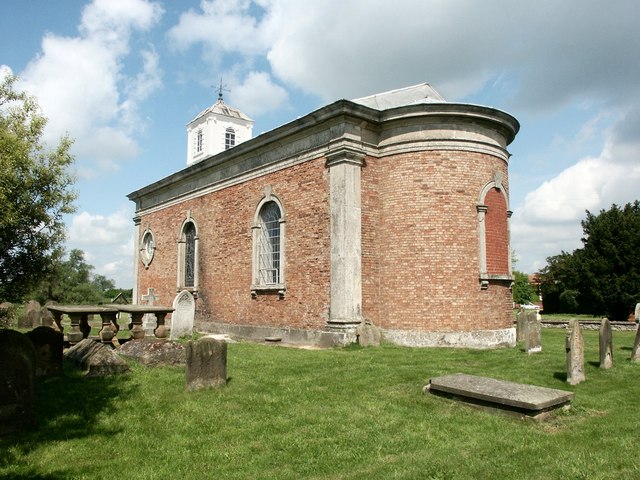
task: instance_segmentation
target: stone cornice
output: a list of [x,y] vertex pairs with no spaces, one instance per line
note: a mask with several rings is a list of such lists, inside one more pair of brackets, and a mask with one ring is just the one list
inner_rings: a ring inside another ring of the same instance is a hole
[[412,105],[380,111],[345,100],[340,100],[284,125],[192,165],[178,172],[129,194],[128,198],[136,203],[136,213],[149,212],[282,169],[317,158],[326,157],[329,165],[336,158],[333,152],[348,151],[346,159],[362,163],[360,157],[369,156],[376,157],[428,150],[456,150],[483,153],[509,161],[506,146],[512,141],[519,127],[517,120],[509,115],[496,109],[471,105],[442,103]]

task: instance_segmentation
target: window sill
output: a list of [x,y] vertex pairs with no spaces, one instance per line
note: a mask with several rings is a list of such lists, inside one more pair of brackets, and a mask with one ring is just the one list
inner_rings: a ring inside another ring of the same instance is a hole
[[271,285],[251,285],[251,296],[255,299],[260,294],[272,294],[277,293],[280,299],[284,299],[286,288],[284,284],[275,284]]
[[483,290],[487,290],[490,283],[503,283],[507,282],[511,284],[514,280],[513,275],[505,274],[488,274],[480,274],[479,278],[480,284],[480,288]]

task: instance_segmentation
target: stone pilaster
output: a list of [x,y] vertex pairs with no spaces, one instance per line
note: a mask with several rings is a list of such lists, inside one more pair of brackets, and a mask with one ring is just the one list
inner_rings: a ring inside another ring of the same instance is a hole
[[354,330],[362,319],[361,222],[361,171],[364,161],[364,154],[357,150],[341,148],[328,154],[326,164],[329,169],[330,189],[330,314],[328,322],[329,328],[335,330]]

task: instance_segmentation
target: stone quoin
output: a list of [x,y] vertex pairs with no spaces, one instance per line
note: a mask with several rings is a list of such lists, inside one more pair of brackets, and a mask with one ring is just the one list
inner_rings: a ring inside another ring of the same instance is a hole
[[136,205],[134,303],[142,303],[142,294],[152,287],[162,299],[171,299],[187,290],[195,300],[194,329],[254,339],[277,336],[288,342],[327,345],[344,345],[356,341],[356,328],[366,320],[379,328],[384,339],[398,344],[418,346],[459,346],[483,348],[515,344],[512,310],[509,218],[508,147],[520,128],[513,116],[491,107],[447,102],[427,83],[349,101],[339,100],[255,138],[243,138],[253,121],[235,109],[217,103],[188,125],[188,167],[128,195]]

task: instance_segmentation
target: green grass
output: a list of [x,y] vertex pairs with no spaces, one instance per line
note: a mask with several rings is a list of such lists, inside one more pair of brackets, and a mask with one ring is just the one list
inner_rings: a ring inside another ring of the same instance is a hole
[[[640,394],[640,366],[628,361],[634,337],[633,332],[614,332],[614,367],[608,371],[598,369],[598,332],[585,331],[587,381],[572,388],[565,380],[564,330],[543,330],[543,353],[528,356],[521,347],[486,351],[449,349],[411,349],[386,345],[377,349],[350,348],[329,350],[307,350],[243,343],[228,345],[228,385],[221,389],[186,393],[183,369],[172,367],[146,367],[131,362],[132,372],[124,376],[89,379],[67,369],[64,376],[42,380],[37,387],[38,399],[37,428],[0,443],[0,479],[126,478],[131,479],[301,479],[521,479],[562,478],[615,479],[640,477],[640,459],[635,451],[640,433],[640,416],[637,405]],[[446,399],[421,393],[429,377],[461,372],[575,391],[574,408],[542,424],[478,410]]]

